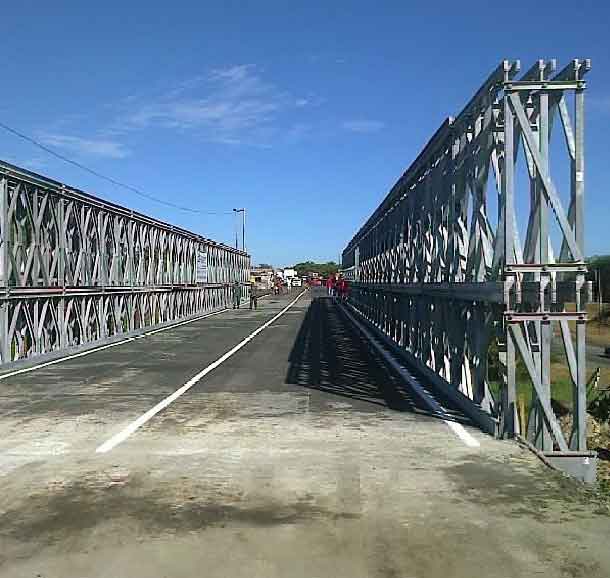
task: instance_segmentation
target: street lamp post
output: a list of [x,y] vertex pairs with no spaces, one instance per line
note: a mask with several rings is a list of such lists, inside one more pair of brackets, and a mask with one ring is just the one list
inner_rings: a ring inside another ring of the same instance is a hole
[[598,315],[599,325],[601,329],[602,317],[602,297],[601,274],[601,270],[599,266],[596,271],[597,282],[598,304]]
[[[238,213],[242,213],[242,249],[245,253],[245,219],[246,209],[244,208],[239,208],[241,209],[234,208],[233,210],[236,214]],[[236,242],[236,249],[237,247],[237,240]]]
[[[237,251],[238,247],[238,234],[237,223],[237,219],[234,219],[234,223],[235,241],[235,248]],[[237,215],[235,212],[235,217],[237,217]]]

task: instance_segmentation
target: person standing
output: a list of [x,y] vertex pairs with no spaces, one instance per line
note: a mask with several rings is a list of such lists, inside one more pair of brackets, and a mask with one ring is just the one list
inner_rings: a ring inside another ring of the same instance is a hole
[[233,305],[233,309],[239,309],[240,307],[240,302],[241,294],[240,296],[241,291],[240,284],[238,280],[236,280],[233,285],[232,289]]
[[253,284],[251,284],[249,289],[250,301],[250,309],[257,309],[257,301],[258,297],[257,295],[257,291]]
[[341,300],[346,300],[348,295],[348,282],[346,278],[342,276],[341,275],[339,282],[338,281],[339,289],[339,296]]
[[328,278],[326,282],[326,286],[328,290],[328,296],[331,297],[333,296],[334,288],[334,277],[331,273]]

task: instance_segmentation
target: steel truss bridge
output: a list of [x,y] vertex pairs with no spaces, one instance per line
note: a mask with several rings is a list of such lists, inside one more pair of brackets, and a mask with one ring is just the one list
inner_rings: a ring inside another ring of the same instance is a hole
[[229,305],[232,297],[230,285],[237,280],[242,284],[242,292],[249,280],[250,258],[246,253],[93,196],[63,184],[0,161],[0,362],[4,364],[116,338],[148,328],[223,308]]
[[[519,61],[504,61],[495,69],[458,116],[445,121],[342,253],[343,267],[353,281],[350,303],[370,324],[389,338],[404,356],[444,392],[458,398],[465,410],[484,430],[502,437],[523,436],[557,465],[581,477],[589,475],[596,462],[586,445],[586,416],[585,305],[591,289],[585,279],[584,240],[584,77],[591,67],[590,60],[574,60],[557,73],[555,60],[539,60],[522,74]],[[551,405],[554,377],[550,371],[553,340],[561,340],[565,354],[573,391],[572,434],[565,436]],[[524,368],[533,399],[523,432],[517,410],[517,360]],[[550,160],[552,130],[562,131],[563,155]],[[494,357],[500,376],[495,384],[490,374]],[[570,177],[559,187],[561,171]]]

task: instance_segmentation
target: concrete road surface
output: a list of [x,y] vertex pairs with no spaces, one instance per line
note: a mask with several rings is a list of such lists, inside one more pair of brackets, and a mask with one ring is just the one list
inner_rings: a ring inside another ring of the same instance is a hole
[[509,442],[498,441],[467,427],[476,444],[467,445],[441,420],[426,415],[368,349],[328,298],[311,302],[306,294],[257,334],[252,334],[287,308],[294,295],[261,299],[259,311],[230,311],[114,347],[16,375],[0,376],[0,578],[276,578],[322,578],[599,577],[610,577],[609,512],[577,485],[545,469],[530,453]]

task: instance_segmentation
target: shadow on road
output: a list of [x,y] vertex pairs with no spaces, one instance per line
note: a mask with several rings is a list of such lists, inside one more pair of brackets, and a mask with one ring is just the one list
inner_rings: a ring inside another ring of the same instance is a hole
[[333,394],[387,407],[395,410],[425,412],[416,398],[410,395],[399,381],[375,354],[335,305],[331,299],[322,297],[312,300],[299,331],[289,358],[290,364],[285,383],[306,387]]

